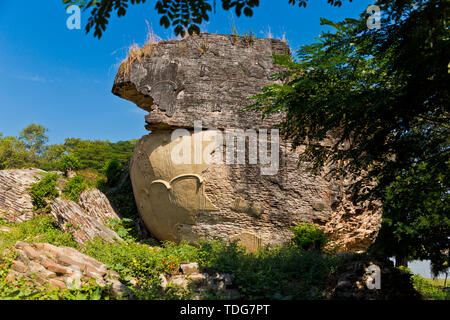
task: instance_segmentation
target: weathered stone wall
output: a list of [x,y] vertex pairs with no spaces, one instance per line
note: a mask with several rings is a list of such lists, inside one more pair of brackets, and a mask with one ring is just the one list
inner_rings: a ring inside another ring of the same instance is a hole
[[[306,164],[297,165],[298,156],[303,149],[292,150],[289,141],[282,141],[279,150],[280,167],[276,175],[262,175],[260,164],[213,164],[202,161],[198,163],[176,164],[171,156],[175,148],[183,146],[189,149],[192,141],[202,141],[202,147],[208,149],[213,143],[206,138],[207,131],[193,132],[194,122],[200,120],[204,129],[217,129],[220,134],[229,129],[271,129],[284,118],[282,113],[263,120],[259,113],[241,110],[249,104],[248,98],[260,92],[262,87],[271,83],[270,76],[278,70],[273,64],[272,55],[285,53],[289,48],[283,41],[270,39],[256,39],[252,41],[230,35],[203,34],[176,41],[165,41],[149,46],[140,54],[135,54],[121,65],[112,92],[133,102],[150,113],[146,116],[147,128],[153,132],[142,138],[137,145],[132,160],[130,174],[137,204],[142,217],[150,231],[161,240],[189,240],[219,237],[229,240],[239,239],[251,250],[265,244],[279,244],[288,241],[292,235],[288,227],[300,222],[311,222],[321,226],[337,242],[343,244],[343,250],[359,251],[365,249],[376,237],[380,222],[380,208],[358,207],[351,204],[346,194],[344,182],[337,179],[313,175],[306,171]],[[192,136],[171,140],[171,133],[174,128],[188,128]],[[211,157],[218,157],[217,145],[209,149]]]

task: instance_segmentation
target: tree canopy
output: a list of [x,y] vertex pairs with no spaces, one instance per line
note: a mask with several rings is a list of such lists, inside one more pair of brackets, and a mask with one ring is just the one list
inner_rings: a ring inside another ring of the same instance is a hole
[[[189,34],[200,33],[200,25],[204,22],[209,20],[212,10],[216,11],[216,0],[159,0],[155,2],[155,9],[160,16],[160,25],[166,28],[172,27],[175,35],[185,36],[186,30]],[[89,33],[91,29],[94,29],[94,37],[101,38],[111,17],[112,12],[116,12],[119,18],[125,15],[129,5],[142,4],[148,3],[151,1],[141,0],[62,0],[66,6],[77,5],[85,10],[91,10],[89,18],[86,27],[86,33]],[[253,10],[260,5],[260,0],[221,0],[223,10],[233,10],[239,18],[242,15],[249,17],[253,16]],[[288,0],[288,3],[294,6],[298,4],[299,7],[306,7],[309,0]],[[337,0],[326,0],[331,6],[341,6],[343,1]]]

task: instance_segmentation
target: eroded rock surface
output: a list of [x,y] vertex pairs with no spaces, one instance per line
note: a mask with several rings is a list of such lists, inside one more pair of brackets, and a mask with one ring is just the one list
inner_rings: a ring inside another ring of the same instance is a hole
[[105,286],[110,285],[115,294],[124,295],[128,295],[128,289],[119,280],[119,276],[115,271],[108,269],[106,265],[93,258],[83,254],[73,248],[67,247],[59,247],[46,243],[38,243],[30,244],[18,241],[15,245],[13,249],[18,255],[14,261],[8,276],[9,281],[15,278],[25,278],[36,281],[37,284],[42,285],[48,284],[52,287],[63,288],[78,288],[82,285],[87,284],[91,278],[100,286]]
[[9,222],[22,222],[30,220],[34,217],[33,206],[31,197],[27,189],[43,175],[47,172],[39,169],[29,168],[31,169],[0,170],[0,218],[2,218]]
[[[179,40],[163,41],[150,46],[126,60],[119,69],[113,88],[114,94],[134,102],[150,114],[146,116],[147,128],[152,133],[142,137],[135,149],[131,164],[130,175],[138,208],[147,227],[158,239],[176,241],[220,237],[227,240],[239,240],[252,251],[263,245],[284,243],[292,237],[289,226],[301,222],[310,222],[321,226],[343,250],[362,251],[373,242],[380,226],[381,214],[379,206],[353,206],[346,192],[345,183],[336,177],[315,176],[306,171],[307,164],[297,165],[298,156],[304,149],[292,150],[290,142],[281,140],[277,148],[271,149],[272,142],[276,142],[276,132],[271,131],[284,115],[279,113],[263,120],[259,113],[241,110],[250,104],[248,98],[260,92],[262,87],[271,83],[270,76],[277,71],[272,58],[272,54],[283,54],[290,50],[283,41],[271,39],[247,39],[230,35],[204,34]],[[228,151],[235,152],[234,146],[225,145],[227,135],[231,129],[247,130],[243,134],[257,134],[244,137],[245,163],[226,164],[217,160],[226,157]],[[265,144],[269,154],[280,160],[275,172],[267,172],[269,163],[263,164],[260,152],[257,163],[250,163],[249,150],[253,136],[264,143],[257,145],[258,153]],[[190,154],[191,161],[174,161],[173,157],[180,149]],[[173,130],[182,128],[187,130],[175,140]],[[204,155],[196,149],[196,144],[215,161],[206,161]],[[224,139],[218,142],[214,139],[221,134]],[[200,120],[203,129],[195,130]],[[215,130],[212,138],[206,129]]]

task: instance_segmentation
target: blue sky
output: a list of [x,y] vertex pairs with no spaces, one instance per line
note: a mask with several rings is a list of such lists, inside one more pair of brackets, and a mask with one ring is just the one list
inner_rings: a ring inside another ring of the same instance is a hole
[[[88,12],[82,12],[82,30],[69,30],[66,26],[67,15],[62,1],[0,0],[0,131],[5,135],[15,135],[31,122],[41,124],[49,129],[50,143],[62,143],[66,137],[73,137],[114,141],[136,139],[147,133],[144,127],[144,112],[134,105],[113,95],[111,89],[119,63],[126,57],[127,49],[133,42],[143,46],[147,32],[146,19],[155,33],[164,39],[171,38],[171,32],[159,26],[159,18],[154,8],[154,1],[149,0],[147,4],[131,6],[124,18],[113,16],[103,37],[99,40],[84,32],[84,26],[88,17]],[[320,24],[320,16],[336,21],[349,17],[356,17],[375,0],[344,1],[341,8],[332,7],[324,0],[311,0],[305,9],[288,5],[288,0],[266,0],[256,9],[252,18],[236,17],[230,12],[222,10],[218,2],[217,13],[212,15],[209,23],[202,28],[210,33],[231,33],[233,24],[241,34],[251,29],[259,37],[264,37],[270,30],[273,35],[281,38],[284,34],[293,50],[312,42],[324,28]]]

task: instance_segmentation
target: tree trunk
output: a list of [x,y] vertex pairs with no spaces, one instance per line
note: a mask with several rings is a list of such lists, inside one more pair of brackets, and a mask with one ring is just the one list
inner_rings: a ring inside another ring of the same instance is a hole
[[397,255],[395,258],[395,267],[401,267],[399,266],[408,267],[408,259],[406,255]]

